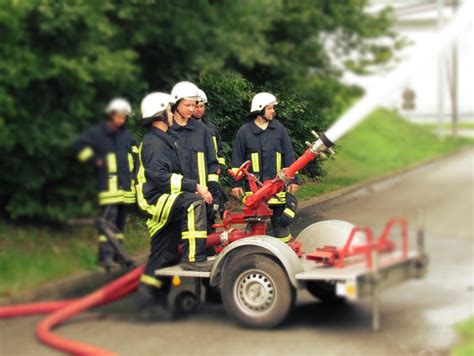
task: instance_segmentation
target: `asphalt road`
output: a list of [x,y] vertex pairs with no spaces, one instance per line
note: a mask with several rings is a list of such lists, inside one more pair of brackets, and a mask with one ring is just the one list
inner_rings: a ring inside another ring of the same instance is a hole
[[[329,307],[312,298],[305,292],[299,293],[297,306],[288,321],[280,329],[269,331],[248,330],[236,326],[220,305],[204,305],[192,316],[184,320],[156,323],[141,323],[135,317],[131,298],[99,312],[91,312],[77,318],[58,330],[59,334],[103,347],[123,355],[186,354],[334,354],[395,355],[400,354],[427,355],[448,353],[456,338],[452,325],[473,315],[473,282],[474,153],[472,149],[412,171],[401,176],[323,204],[301,209],[295,232],[314,222],[324,219],[343,219],[380,230],[388,217],[395,216],[406,216],[414,223],[418,208],[425,209],[427,248],[430,258],[429,273],[425,279],[412,281],[382,293],[382,331],[375,333],[370,330],[370,307],[368,301],[336,307]],[[33,334],[38,317],[0,321],[0,355],[47,355],[55,353],[35,342]]]

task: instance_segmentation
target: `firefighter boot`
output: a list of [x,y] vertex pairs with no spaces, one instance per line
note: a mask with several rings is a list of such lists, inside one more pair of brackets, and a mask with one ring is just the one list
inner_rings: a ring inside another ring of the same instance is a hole
[[172,312],[167,307],[167,298],[168,292],[159,288],[148,285],[142,283],[137,290],[136,298],[136,302],[138,309],[138,314],[140,319],[146,321],[158,321],[171,320],[173,316]]
[[182,261],[180,264],[181,268],[184,270],[202,272],[210,272],[212,268],[213,262],[213,261],[206,260],[204,261],[196,262]]
[[114,261],[114,250],[110,243],[106,242],[100,242],[99,244],[98,259],[98,265],[102,267],[107,271],[108,271],[113,268],[116,264]]

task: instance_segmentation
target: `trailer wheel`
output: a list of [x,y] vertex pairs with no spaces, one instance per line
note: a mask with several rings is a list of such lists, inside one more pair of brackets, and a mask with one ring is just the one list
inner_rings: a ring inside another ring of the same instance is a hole
[[235,259],[227,268],[223,276],[221,288],[223,304],[227,312],[240,323],[246,326],[258,328],[269,328],[276,327],[284,321],[293,306],[295,295],[295,291],[291,284],[285,271],[275,260],[268,256],[258,254],[256,255],[248,255]]
[[336,289],[335,285],[326,282],[316,281],[312,281],[307,283],[307,289],[310,294],[322,302],[330,304],[342,304],[346,302],[346,298],[336,295]]
[[196,297],[194,293],[188,291],[184,291],[177,295],[175,301],[174,305],[175,309],[175,312],[177,316],[185,316],[189,314],[190,314],[196,310],[198,302]]

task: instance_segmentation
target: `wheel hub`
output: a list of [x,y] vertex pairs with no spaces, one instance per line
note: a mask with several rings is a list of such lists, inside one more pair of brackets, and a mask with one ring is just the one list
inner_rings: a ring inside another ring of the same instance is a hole
[[246,271],[238,278],[235,287],[235,296],[241,310],[248,314],[263,313],[269,310],[275,301],[275,290],[273,281],[262,271],[256,270],[254,271]]

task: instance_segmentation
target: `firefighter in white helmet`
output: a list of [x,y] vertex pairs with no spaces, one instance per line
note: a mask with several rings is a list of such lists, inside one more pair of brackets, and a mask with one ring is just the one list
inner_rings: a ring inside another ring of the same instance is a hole
[[[122,98],[115,98],[105,107],[105,120],[101,123],[97,124],[81,134],[79,138],[74,144],[73,149],[79,161],[93,165],[96,171],[98,194],[98,202],[102,209],[104,218],[115,226],[119,232],[115,236],[119,241],[123,242],[128,205],[135,203],[134,178],[133,173],[136,155],[138,151],[134,137],[124,126],[127,119],[132,113],[131,107],[128,101]],[[98,260],[99,264],[107,269],[111,268],[116,260],[113,247],[109,243],[105,235],[99,234],[99,255]]]
[[[270,93],[263,92],[257,94],[253,97],[249,115],[250,121],[240,127],[234,141],[232,155],[232,169],[236,170],[247,160],[251,160],[251,172],[262,182],[273,179],[281,169],[290,166],[295,160],[295,154],[287,130],[279,121],[274,118],[276,112],[275,108],[278,103],[276,97]],[[271,219],[274,236],[285,242],[290,242],[292,238],[289,227],[295,216],[297,205],[296,198],[292,195],[298,190],[298,183],[297,179],[287,186],[287,191],[279,193],[268,202],[270,208],[274,211]],[[233,182],[232,196],[239,198],[250,193],[247,181]]]
[[211,267],[206,255],[205,244],[207,235],[206,212],[206,203],[212,203],[212,197],[208,190],[195,179],[191,179],[183,175],[183,164],[178,153],[179,148],[168,132],[172,122],[172,115],[169,104],[173,101],[171,96],[165,93],[151,93],[144,98],[141,105],[142,117],[142,124],[148,128],[139,149],[139,160],[140,164],[137,175],[137,198],[140,209],[148,216],[147,225],[151,238],[151,250],[145,271],[141,278],[141,285],[139,291],[139,306],[143,309],[158,306],[165,306],[170,284],[169,279],[156,279],[155,274],[156,269],[179,263],[178,247],[181,240],[183,244],[183,249],[181,257],[181,267],[186,270],[209,271]]
[[[220,175],[226,168],[226,164],[224,156],[224,152],[221,137],[217,128],[215,124],[211,120],[208,113],[206,106],[208,102],[207,96],[203,90],[199,89],[198,91],[199,95],[199,98],[196,104],[193,114],[194,119],[195,119],[209,128],[213,141],[215,152],[216,150],[217,158],[220,167],[217,173]],[[214,206],[215,210],[219,212],[222,217],[224,210],[225,203],[228,199],[223,190],[220,187],[219,192],[215,192],[216,196],[214,198]]]
[[[198,87],[194,83],[184,81],[176,84],[173,88],[171,94],[174,103],[172,107],[173,115],[173,123],[170,130],[170,135],[174,138],[177,143],[179,152],[183,162],[183,173],[184,177],[197,181],[201,186],[208,188],[213,197],[217,199],[220,193],[220,189],[218,184],[219,178],[218,173],[220,168],[215,150],[211,132],[208,127],[197,120],[193,119],[193,115],[197,102],[201,99]],[[212,232],[212,225],[214,221],[214,212],[213,205],[209,204],[207,207],[208,223],[208,232]],[[199,238],[195,244],[205,244],[205,240]]]

